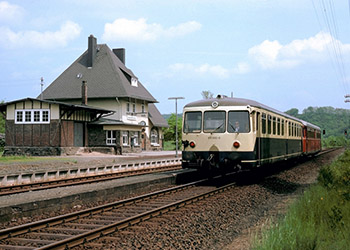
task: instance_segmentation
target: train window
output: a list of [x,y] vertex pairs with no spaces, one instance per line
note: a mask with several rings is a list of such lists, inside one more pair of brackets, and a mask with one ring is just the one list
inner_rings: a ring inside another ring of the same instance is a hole
[[200,112],[186,112],[185,114],[184,127],[183,131],[186,133],[197,133],[201,132],[202,118],[202,113]]
[[288,136],[291,136],[292,135],[291,122],[288,122]]
[[228,114],[228,129],[227,129],[229,133],[236,133],[234,132],[241,133],[248,133],[250,132],[249,113],[250,112],[244,111],[229,111]]
[[266,115],[264,112],[262,115],[262,134],[266,134]]
[[296,125],[294,122],[292,125],[292,136],[295,137],[296,135]]
[[276,117],[273,117],[273,133],[275,136],[276,132]]
[[221,133],[225,132],[226,126],[225,128],[226,120],[226,112],[224,111],[208,111],[204,113],[204,132],[213,133]]
[[271,122],[272,117],[269,115],[268,116],[268,134],[271,134],[271,124],[272,120]]
[[285,129],[285,122],[282,118],[282,137],[284,135]]
[[277,118],[277,135],[278,135],[282,134],[280,132],[281,127],[281,123],[280,118]]
[[321,137],[321,132],[319,131],[317,131],[317,138],[320,139]]

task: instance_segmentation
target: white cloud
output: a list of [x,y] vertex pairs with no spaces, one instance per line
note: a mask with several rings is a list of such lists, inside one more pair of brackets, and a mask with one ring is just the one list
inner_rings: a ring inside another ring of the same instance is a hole
[[3,2],[0,2],[0,21],[14,21],[20,19],[22,16],[24,11],[20,6],[14,5],[11,4],[5,1],[1,1]]
[[195,21],[186,22],[169,28],[163,28],[162,24],[155,23],[149,24],[146,19],[142,18],[135,20],[130,20],[123,18],[117,19],[112,23],[105,23],[104,33],[102,39],[106,41],[126,40],[145,41],[153,41],[161,37],[174,37],[183,36],[201,29],[201,24]]
[[250,57],[264,69],[283,68],[292,68],[304,63],[325,60],[329,55],[328,50],[331,54],[334,47],[342,53],[350,53],[350,44],[344,44],[332,37],[329,33],[320,32],[312,37],[302,40],[293,40],[290,44],[283,45],[277,40],[273,41],[265,40],[260,44],[250,48],[248,52]]
[[250,65],[244,62],[241,62],[237,64],[232,71],[235,74],[245,74],[249,72],[250,72]]
[[81,31],[81,27],[77,24],[71,21],[68,21],[62,24],[59,30],[54,32],[50,31],[43,32],[35,31],[25,31],[15,32],[10,29],[6,27],[0,27],[0,33],[2,34],[0,37],[0,45],[4,47],[13,48],[21,48],[26,47],[43,48],[47,49],[50,48],[63,47],[67,45],[68,41],[72,40],[76,38],[80,35]]
[[182,72],[183,75],[195,75],[206,76],[210,75],[222,79],[229,78],[231,74],[243,74],[247,73],[251,70],[250,69],[249,65],[245,63],[241,63],[237,64],[237,66],[232,69],[229,69],[224,67],[220,65],[216,65],[204,64],[197,66],[190,64],[177,63],[175,64],[169,66],[169,67],[172,77],[175,73]]

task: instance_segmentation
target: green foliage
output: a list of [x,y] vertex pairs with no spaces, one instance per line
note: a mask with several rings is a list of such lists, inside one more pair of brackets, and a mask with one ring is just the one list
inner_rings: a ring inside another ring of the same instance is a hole
[[263,229],[260,235],[255,236],[254,249],[347,249],[350,244],[350,239],[348,236],[350,229],[350,152],[346,151],[338,160],[331,164],[321,168],[318,184],[314,186],[309,190],[304,193],[303,197],[291,206],[285,218],[281,219],[277,222],[272,222],[268,225],[268,229]]
[[342,109],[336,109],[332,107],[309,107],[303,110],[302,114],[299,114],[299,110],[294,108],[284,112],[293,116],[316,125],[326,132],[325,135],[322,135],[323,141],[323,146],[344,146],[349,145],[348,137],[343,134],[346,129],[350,133],[350,110]]
[[[175,141],[165,141],[164,144],[163,150],[166,151],[171,151],[176,150]],[[180,144],[179,147],[180,149]]]
[[[1,113],[0,114],[0,133],[5,133],[5,119]],[[2,103],[4,103],[4,101],[0,101],[0,105]]]
[[208,90],[209,91],[202,91],[201,94],[203,98],[204,99],[208,99],[213,98],[213,93],[212,92]]
[[[173,113],[167,120],[169,127],[167,128],[163,128],[164,140],[167,141],[171,141],[175,142],[176,134],[175,135],[176,127],[176,115]],[[178,115],[177,123],[178,139],[179,143],[181,141],[182,133],[182,116],[180,115]],[[180,146],[180,143],[179,144]]]

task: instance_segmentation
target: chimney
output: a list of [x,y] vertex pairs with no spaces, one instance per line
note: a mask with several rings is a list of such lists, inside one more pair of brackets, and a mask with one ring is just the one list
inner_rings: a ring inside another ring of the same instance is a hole
[[94,60],[96,56],[97,48],[97,39],[92,35],[90,35],[88,39],[88,52],[87,67],[92,67],[93,65]]
[[125,49],[123,48],[119,48],[117,49],[113,49],[114,54],[119,58],[121,62],[125,65]]
[[87,105],[88,101],[87,88],[87,81],[82,81],[82,103],[83,105]]

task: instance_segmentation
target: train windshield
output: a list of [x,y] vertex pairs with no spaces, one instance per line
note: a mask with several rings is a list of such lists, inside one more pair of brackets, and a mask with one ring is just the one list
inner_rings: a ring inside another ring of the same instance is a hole
[[209,111],[204,113],[204,132],[215,133],[221,133],[225,132],[226,126],[226,112],[224,111]]
[[228,132],[231,133],[248,133],[250,132],[249,113],[246,111],[229,111],[228,114]]
[[185,114],[184,127],[183,131],[186,133],[199,133],[201,132],[202,120],[202,113],[200,112],[186,112]]

